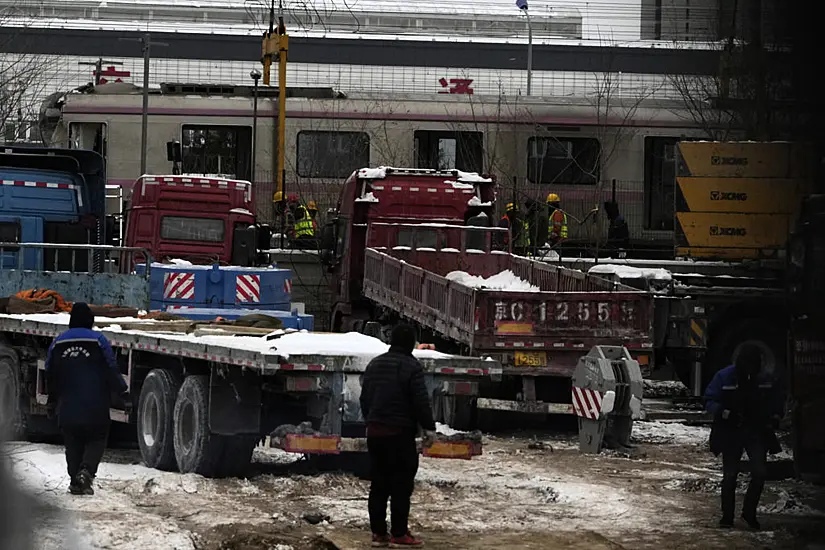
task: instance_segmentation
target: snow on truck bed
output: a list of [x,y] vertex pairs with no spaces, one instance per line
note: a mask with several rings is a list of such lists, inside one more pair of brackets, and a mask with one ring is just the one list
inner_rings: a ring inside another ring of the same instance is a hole
[[506,270],[486,278],[472,275],[462,271],[455,271],[451,272],[446,275],[447,279],[472,288],[481,289],[506,291],[539,292],[540,288],[531,284],[515,275],[511,270]]
[[672,278],[670,271],[660,268],[646,268],[617,264],[599,264],[592,267],[588,270],[588,274],[605,275],[614,275],[621,279],[651,279],[663,281],[670,281]]
[[[277,355],[286,360],[291,355],[315,355],[348,356],[368,359],[386,352],[390,347],[378,339],[359,333],[351,333],[339,334],[335,333],[287,332],[275,329],[272,334],[281,334],[277,338],[268,340],[265,336],[252,336],[212,335],[196,336],[191,334],[175,333],[142,332],[138,330],[124,330],[120,324],[153,323],[151,319],[97,317],[96,324],[108,324],[104,327],[96,327],[97,330],[128,334],[145,334],[154,338],[176,342],[187,342],[221,346],[269,355]],[[66,313],[54,314],[0,314],[0,318],[13,319],[69,326],[70,315]],[[430,350],[415,350],[414,355],[420,359],[445,359],[452,356]],[[221,328],[217,325],[209,328]]]

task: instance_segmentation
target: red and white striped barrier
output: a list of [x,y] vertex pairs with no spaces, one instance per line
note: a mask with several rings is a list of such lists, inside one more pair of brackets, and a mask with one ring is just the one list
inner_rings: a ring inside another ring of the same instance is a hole
[[176,272],[178,273],[164,273],[164,280],[163,295],[165,299],[189,300],[194,299],[195,291],[195,277],[194,273]]
[[577,416],[593,420],[598,420],[601,414],[602,400],[602,394],[597,391],[574,386],[572,389],[572,398],[574,411]]
[[236,275],[236,302],[241,303],[260,303],[260,283],[261,285],[260,275],[252,274]]

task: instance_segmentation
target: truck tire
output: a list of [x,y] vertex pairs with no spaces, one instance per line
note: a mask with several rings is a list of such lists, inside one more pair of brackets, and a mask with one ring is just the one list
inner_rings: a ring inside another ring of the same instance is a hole
[[211,435],[209,427],[209,377],[205,375],[194,375],[186,378],[183,382],[177,395],[174,410],[174,452],[178,468],[181,473],[197,473],[206,477],[220,477],[220,465],[223,446],[222,438]]
[[21,408],[21,384],[17,364],[9,357],[5,355],[0,355],[0,438],[13,439],[21,435],[24,424]]
[[142,457],[148,467],[169,471],[174,471],[177,467],[174,443],[174,412],[177,395],[181,384],[178,376],[167,370],[155,369],[148,374],[143,383],[139,399],[137,413],[137,437]]

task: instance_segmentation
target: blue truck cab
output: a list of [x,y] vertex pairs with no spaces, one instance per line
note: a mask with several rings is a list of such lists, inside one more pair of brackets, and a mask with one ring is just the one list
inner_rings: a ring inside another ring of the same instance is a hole
[[[104,243],[105,197],[105,167],[103,159],[99,154],[90,151],[17,147],[1,147],[0,156],[0,243],[100,244]],[[6,245],[0,249],[0,268],[7,269],[70,271],[89,271],[90,254],[63,252],[52,249],[21,248]]]

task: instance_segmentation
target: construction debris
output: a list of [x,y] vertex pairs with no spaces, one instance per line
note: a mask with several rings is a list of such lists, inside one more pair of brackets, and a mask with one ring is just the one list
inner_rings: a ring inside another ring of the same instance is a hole
[[282,439],[291,434],[298,435],[316,435],[320,433],[313,428],[311,422],[306,421],[297,426],[289,424],[285,424],[280,426],[273,431],[270,436],[272,438]]

